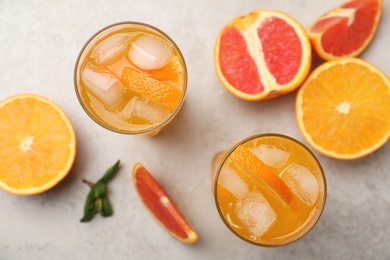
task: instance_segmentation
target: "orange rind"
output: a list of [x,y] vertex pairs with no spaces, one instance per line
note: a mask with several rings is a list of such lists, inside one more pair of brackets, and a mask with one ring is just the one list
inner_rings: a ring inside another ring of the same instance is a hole
[[0,188],[10,193],[21,195],[29,195],[41,193],[50,189],[59,183],[69,172],[74,162],[76,151],[76,136],[72,124],[68,118],[58,105],[46,98],[33,94],[20,94],[7,98],[0,103]]
[[124,86],[134,91],[155,101],[165,105],[173,111],[178,105],[181,99],[183,92],[177,88],[170,85],[162,81],[156,79],[152,77],[147,74],[128,67],[127,66],[124,70],[121,78]]
[[270,187],[281,199],[284,203],[294,210],[296,209],[299,203],[291,190],[285,182],[269,167],[254,154],[251,150],[244,146],[240,145],[230,154],[231,158],[239,163],[251,171],[254,175],[258,177]]
[[390,82],[387,76],[371,63],[358,58],[343,58],[326,62],[315,69],[297,93],[296,102],[296,115],[299,128],[302,134],[311,146],[323,154],[338,159],[350,160],[360,158],[372,153],[384,145],[388,140],[390,136]]

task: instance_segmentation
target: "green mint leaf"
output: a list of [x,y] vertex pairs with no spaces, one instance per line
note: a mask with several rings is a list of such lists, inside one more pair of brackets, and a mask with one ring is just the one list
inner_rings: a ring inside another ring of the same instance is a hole
[[88,184],[91,188],[87,196],[84,207],[84,215],[80,222],[87,222],[91,221],[96,214],[99,213],[104,217],[112,216],[113,210],[111,205],[106,195],[106,186],[110,180],[114,177],[118,170],[120,161],[118,160],[114,165],[109,168],[103,176],[94,184],[88,181],[84,180],[82,181]]

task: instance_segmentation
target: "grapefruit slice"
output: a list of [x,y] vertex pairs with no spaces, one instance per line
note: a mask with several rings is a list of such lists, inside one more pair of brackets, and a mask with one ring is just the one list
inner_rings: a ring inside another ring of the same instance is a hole
[[315,20],[308,28],[308,34],[314,50],[318,56],[325,60],[329,60],[344,57],[356,57],[362,53],[367,47],[373,38],[378,26],[382,11],[382,0],[353,0],[337,7]]
[[159,224],[171,235],[180,241],[187,244],[192,244],[198,240],[198,236],[193,228],[171,199],[152,176],[140,163],[136,163],[133,169],[133,182],[139,196],[144,205]]
[[390,136],[390,82],[386,75],[370,63],[358,58],[343,58],[326,62],[315,69],[297,93],[296,102],[296,113],[299,129],[307,141],[318,151],[330,157],[347,160],[357,159],[372,153],[385,144]]
[[306,32],[297,21],[280,11],[259,10],[234,19],[224,26],[217,38],[214,51],[214,61],[217,76],[226,89],[239,98],[252,101],[275,97],[279,95],[293,91],[304,81],[309,72],[311,65],[311,44]]

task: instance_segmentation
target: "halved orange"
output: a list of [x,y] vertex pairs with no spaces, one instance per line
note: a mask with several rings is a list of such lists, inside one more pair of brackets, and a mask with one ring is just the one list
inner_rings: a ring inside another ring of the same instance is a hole
[[323,60],[329,60],[344,57],[356,57],[365,50],[373,38],[378,26],[382,11],[382,0],[353,0],[337,7],[315,20],[307,29],[314,50]]
[[304,84],[298,91],[296,101],[296,115],[299,128],[307,141],[318,151],[328,156],[339,159],[356,159],[372,153],[386,143],[390,136],[390,82],[386,75],[369,62],[356,58],[343,58],[326,62],[315,69]]
[[122,81],[126,87],[143,95],[163,104],[167,106],[172,110],[176,108],[179,103],[182,96],[182,91],[177,88],[170,85],[162,81],[156,79],[152,77],[145,73],[140,72],[132,68],[126,67],[123,72],[122,77]]
[[264,10],[256,10],[244,16],[235,18],[223,27],[216,40],[214,54],[215,69],[218,77],[225,88],[239,98],[252,101],[275,97],[294,90],[304,81],[309,72],[311,65],[311,44],[306,32],[298,22],[286,14],[278,11]]
[[185,217],[179,210],[172,200],[148,171],[143,166],[141,163],[136,163],[133,168],[133,183],[140,198],[144,205],[159,224],[171,235],[175,238],[184,243],[189,244],[195,243],[198,239],[198,235]]
[[296,208],[297,202],[295,197],[293,193],[286,183],[270,168],[253,153],[249,149],[244,146],[240,145],[234,150],[230,156],[234,160],[238,162],[254,173],[257,176],[263,180],[271,189],[275,191],[286,204],[294,209]]
[[76,151],[76,138],[75,133],[70,121],[60,107],[51,101],[43,97],[32,94],[21,94],[7,98],[0,103],[0,187],[6,191],[14,194],[23,195],[28,195],[41,193],[51,188],[61,181],[69,172],[74,162]]

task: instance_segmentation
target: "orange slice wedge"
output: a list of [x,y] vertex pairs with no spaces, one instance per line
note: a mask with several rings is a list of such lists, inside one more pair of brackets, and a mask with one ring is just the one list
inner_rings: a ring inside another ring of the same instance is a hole
[[76,151],[76,140],[75,133],[70,121],[60,107],[59,107],[51,101],[43,97],[31,94],[21,94],[7,98],[0,103],[0,187],[8,192],[19,195],[28,195],[41,193],[53,187],[61,181],[69,172],[74,162]]
[[295,208],[297,204],[296,198],[291,190],[283,180],[270,168],[263,162],[253,153],[249,149],[244,146],[240,145],[232,152],[231,157],[232,159],[237,161],[251,171],[265,182],[270,188],[274,190],[287,205],[293,208]]
[[323,60],[329,60],[344,57],[356,57],[364,51],[372,40],[374,36],[378,26],[382,11],[382,0],[353,0],[337,7],[315,20],[307,29],[314,50]]
[[390,82],[386,75],[369,62],[356,58],[344,58],[326,62],[315,69],[305,83],[298,92],[296,100],[296,115],[299,128],[307,141],[318,151],[328,156],[338,159],[356,159],[372,153],[386,143],[390,136]]
[[138,194],[144,205],[159,224],[171,235],[183,243],[190,244],[194,243],[198,240],[198,236],[193,228],[171,199],[147,170],[138,162],[133,169],[133,182]]
[[179,103],[182,96],[182,91],[162,81],[157,80],[145,73],[143,73],[128,67],[127,66],[124,70],[121,78],[125,86],[126,87],[156,101],[161,103],[167,106],[172,110],[176,108]]
[[282,12],[265,10],[258,10],[234,19],[223,27],[216,40],[214,54],[214,62],[217,76],[226,89],[239,98],[252,101],[270,98],[293,91],[304,81],[308,74],[311,66],[311,44],[304,28],[291,17]]

